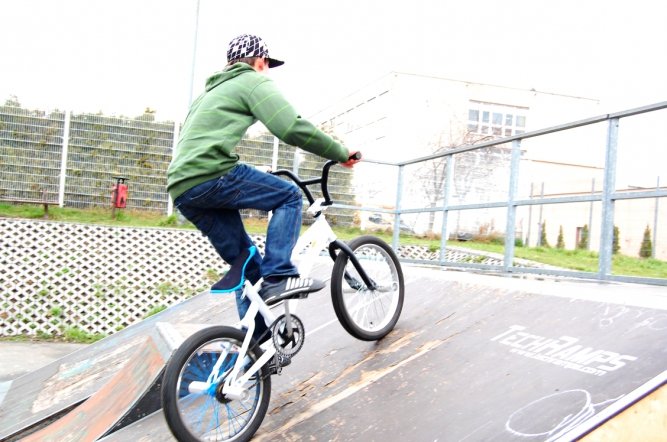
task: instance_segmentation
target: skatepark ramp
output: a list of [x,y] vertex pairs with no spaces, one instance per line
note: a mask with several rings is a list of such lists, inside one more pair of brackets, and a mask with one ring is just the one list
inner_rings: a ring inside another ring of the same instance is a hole
[[[380,342],[360,342],[347,335],[337,322],[325,291],[300,304],[298,313],[308,333],[304,349],[274,382],[270,408],[255,440],[454,440],[459,441],[664,440],[667,397],[667,288],[632,284],[513,278],[407,266],[405,310],[394,332]],[[159,441],[172,440],[156,399],[163,365],[178,342],[203,324],[236,321],[234,300],[201,295],[33,373],[14,380],[0,406],[0,440],[46,440]]]
[[160,409],[159,389],[164,365],[182,338],[174,336],[174,329],[170,324],[185,324],[185,335],[207,325],[235,321],[236,309],[233,299],[226,297],[212,297],[207,294],[202,294],[71,354],[36,371],[17,378],[4,388],[7,392],[0,399],[0,441],[24,440],[29,441],[92,441],[123,427]]

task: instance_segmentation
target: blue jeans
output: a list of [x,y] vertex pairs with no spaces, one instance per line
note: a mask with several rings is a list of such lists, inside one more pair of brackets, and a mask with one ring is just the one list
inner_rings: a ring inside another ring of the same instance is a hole
[[[282,179],[244,164],[239,164],[224,176],[200,184],[190,189],[174,200],[174,206],[206,236],[222,259],[230,263],[245,249],[254,244],[244,229],[239,209],[256,209],[274,212],[268,226],[264,258],[257,253],[246,269],[246,276],[253,285],[262,277],[277,276],[297,276],[298,271],[291,261],[291,253],[297,241],[301,227],[302,197],[300,189],[295,185]],[[237,293],[237,307],[242,318],[249,304],[247,300],[241,301]]]

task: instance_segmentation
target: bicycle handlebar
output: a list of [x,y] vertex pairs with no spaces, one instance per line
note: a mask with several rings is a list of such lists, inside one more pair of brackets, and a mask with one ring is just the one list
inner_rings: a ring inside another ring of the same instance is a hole
[[[278,170],[270,173],[277,176],[285,176],[292,180],[305,194],[310,204],[313,204],[315,201],[310,190],[307,186],[315,184],[321,184],[322,193],[325,201],[321,204],[325,206],[333,204],[328,189],[329,169],[338,162],[334,160],[329,160],[324,165],[321,177],[305,180],[301,180],[297,175],[290,171],[285,169]],[[362,156],[360,152],[357,152],[348,158],[350,160],[360,160]]]

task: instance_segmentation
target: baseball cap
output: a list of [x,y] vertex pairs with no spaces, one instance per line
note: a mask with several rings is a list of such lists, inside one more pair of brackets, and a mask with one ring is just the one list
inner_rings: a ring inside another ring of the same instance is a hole
[[227,62],[243,58],[252,57],[260,57],[268,60],[270,69],[284,64],[284,62],[276,59],[270,58],[268,48],[265,42],[258,36],[247,34],[243,34],[233,39],[229,44],[227,52]]

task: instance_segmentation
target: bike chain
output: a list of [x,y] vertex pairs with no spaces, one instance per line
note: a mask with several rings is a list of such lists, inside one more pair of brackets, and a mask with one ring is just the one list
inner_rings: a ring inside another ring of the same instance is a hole
[[286,315],[282,315],[272,324],[272,335],[273,343],[278,353],[291,357],[299,352],[303,346],[305,335],[305,329],[303,323],[297,316],[290,314],[289,318],[292,328],[292,333],[290,337],[288,327],[287,328],[288,322]]

